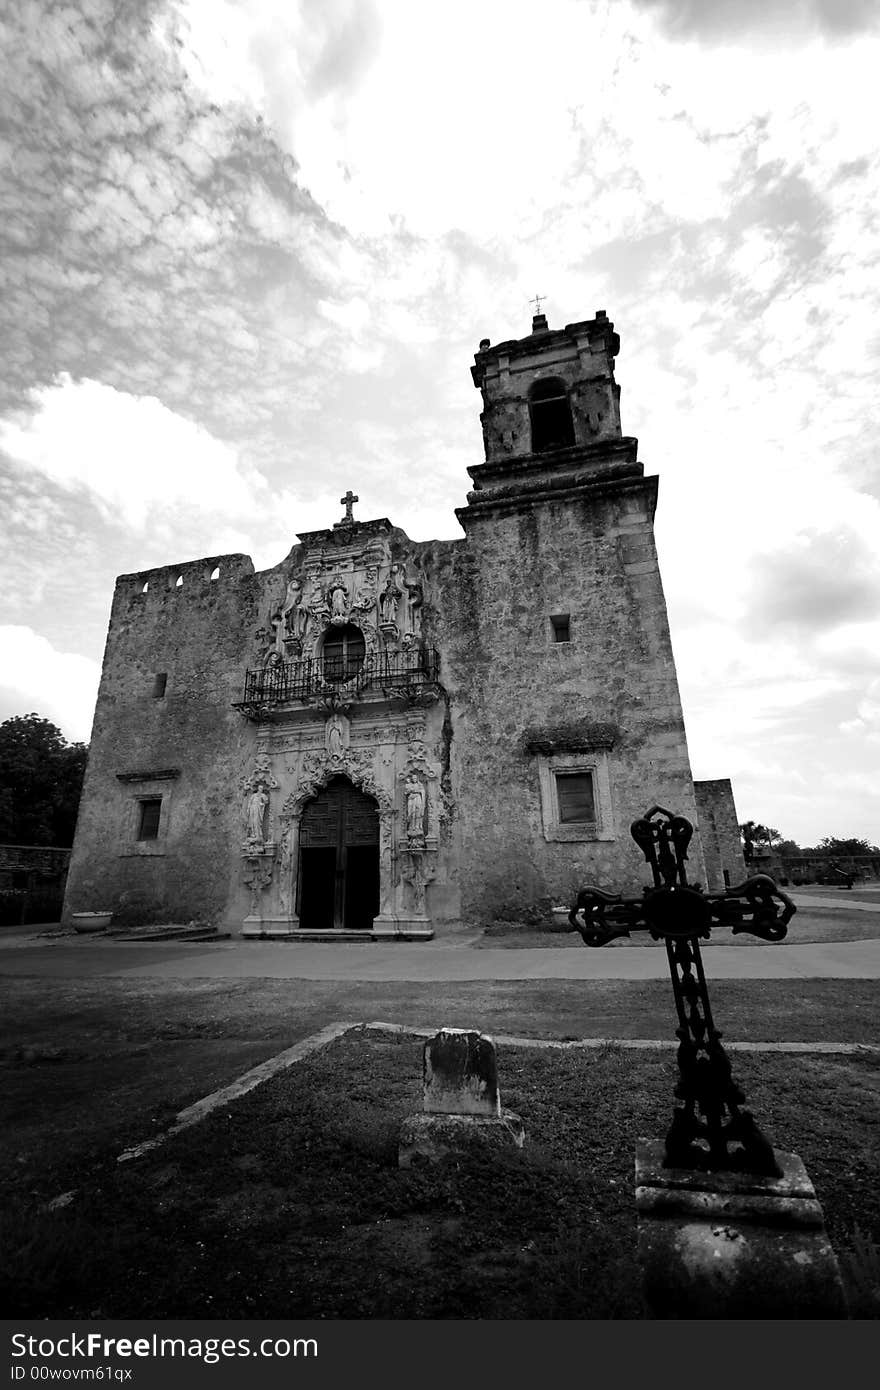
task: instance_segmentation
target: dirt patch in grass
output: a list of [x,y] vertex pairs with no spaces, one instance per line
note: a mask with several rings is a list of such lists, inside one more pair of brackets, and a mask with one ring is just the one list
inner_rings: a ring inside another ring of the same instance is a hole
[[[671,1055],[607,1049],[549,1054],[532,1049],[499,1049],[502,1101],[523,1116],[528,1136],[524,1152],[401,1170],[396,1165],[400,1121],[420,1106],[421,1043],[408,1036],[349,1033],[133,1165],[108,1164],[90,1175],[69,1207],[42,1214],[29,1202],[5,1203],[1,1292],[9,1317],[106,1317],[639,1318],[640,1309],[633,1196],[633,1153],[638,1136],[664,1134],[671,1112],[675,1068]],[[801,1153],[823,1203],[832,1240],[845,1253],[862,1241],[859,1269],[865,1270],[880,1238],[880,1206],[875,1181],[880,1065],[871,1058],[786,1057],[736,1057],[733,1067],[762,1126],[779,1147]]]

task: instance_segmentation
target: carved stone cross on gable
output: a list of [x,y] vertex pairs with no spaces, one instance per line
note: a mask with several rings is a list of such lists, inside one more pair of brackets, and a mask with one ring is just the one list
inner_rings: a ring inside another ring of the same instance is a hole
[[359,497],[349,489],[345,495],[339,500],[346,508],[346,514],[343,520],[350,523],[354,520],[352,509],[353,503],[359,501]]

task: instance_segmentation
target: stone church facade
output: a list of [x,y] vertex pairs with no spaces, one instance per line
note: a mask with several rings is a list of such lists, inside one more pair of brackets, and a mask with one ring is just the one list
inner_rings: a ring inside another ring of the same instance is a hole
[[[645,882],[645,866],[629,834],[630,822],[656,803],[699,821],[653,532],[658,479],[645,476],[634,439],[622,435],[614,367],[620,339],[603,311],[554,331],[539,313],[525,338],[480,346],[470,372],[481,396],[485,461],[469,469],[473,487],[457,515],[463,538],[415,543],[387,519],[357,520],[349,491],[343,517],[323,530],[303,534],[280,565],[256,574],[247,555],[227,555],[121,576],[116,586],[64,911],[106,908],[165,922],[207,921],[253,936],[358,935],[415,939],[486,921],[545,913],[587,881],[632,892]],[[736,881],[743,871],[738,839],[712,850],[713,879],[726,855]],[[707,882],[699,833],[690,845],[691,881]]]

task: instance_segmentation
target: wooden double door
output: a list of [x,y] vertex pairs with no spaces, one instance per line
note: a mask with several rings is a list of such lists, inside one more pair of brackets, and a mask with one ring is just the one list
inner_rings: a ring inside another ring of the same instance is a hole
[[300,832],[300,853],[297,890],[297,911],[301,927],[307,929],[369,930],[379,910],[379,821],[377,804],[371,797],[357,789],[347,778],[339,777],[330,782],[304,809]]

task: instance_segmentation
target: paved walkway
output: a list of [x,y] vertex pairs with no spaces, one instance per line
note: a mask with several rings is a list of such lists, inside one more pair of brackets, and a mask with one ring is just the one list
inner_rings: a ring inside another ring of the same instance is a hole
[[[181,979],[305,979],[331,981],[453,981],[549,979],[650,980],[668,977],[667,956],[661,944],[649,944],[644,936],[620,940],[606,947],[474,948],[482,936],[477,930],[427,942],[326,943],[253,941],[238,938],[212,943],[132,943],[93,938],[40,939],[7,929],[0,937],[0,975],[63,978],[106,976]],[[880,940],[800,944],[791,936],[781,943],[764,943],[742,935],[733,945],[721,944],[722,937],[702,944],[707,973],[713,979],[880,979]],[[797,906],[851,909],[880,912],[880,903],[856,903],[846,895],[822,898],[792,893]]]
[[[257,942],[236,940],[205,945],[109,943],[90,941],[64,941],[41,946],[25,945],[0,952],[0,975],[63,978],[122,976],[129,978],[216,979],[274,978],[351,981],[446,981],[552,979],[648,980],[668,977],[667,958],[662,946],[646,947],[622,943],[600,948],[473,949],[472,937],[451,942],[346,944]],[[880,979],[880,940],[799,945],[787,943],[738,946],[704,945],[706,972],[711,979]]]

